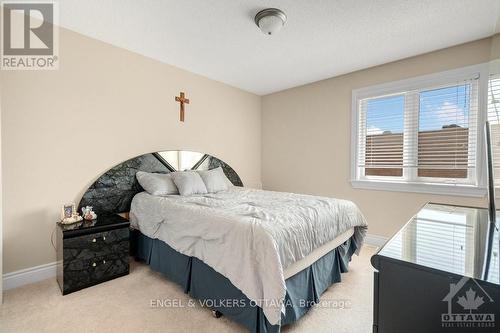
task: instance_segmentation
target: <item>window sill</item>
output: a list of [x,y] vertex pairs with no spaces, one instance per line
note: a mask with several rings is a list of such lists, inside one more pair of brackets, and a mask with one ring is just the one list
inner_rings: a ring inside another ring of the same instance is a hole
[[372,180],[351,180],[352,188],[360,189],[403,192],[418,193],[422,193],[438,195],[464,196],[469,197],[484,197],[487,193],[486,188],[470,185],[439,184],[425,183],[417,183],[395,182]]

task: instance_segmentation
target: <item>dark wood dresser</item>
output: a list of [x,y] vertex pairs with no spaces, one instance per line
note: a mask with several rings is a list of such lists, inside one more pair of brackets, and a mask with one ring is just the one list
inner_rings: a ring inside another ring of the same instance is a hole
[[129,221],[118,215],[109,215],[107,216],[99,216],[95,221],[84,221],[69,225],[57,224],[57,280],[63,294],[64,295],[129,273]]
[[494,223],[489,221],[487,209],[437,204],[430,203],[424,206],[414,217],[373,256],[371,261],[376,270],[374,280],[374,314],[373,333],[414,333],[450,332],[500,332],[500,295],[499,268],[500,264],[499,247],[499,219]]

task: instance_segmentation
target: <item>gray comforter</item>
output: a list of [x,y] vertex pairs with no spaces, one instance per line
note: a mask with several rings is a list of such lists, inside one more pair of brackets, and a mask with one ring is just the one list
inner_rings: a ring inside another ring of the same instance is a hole
[[250,299],[260,306],[269,322],[274,325],[279,323],[286,290],[283,271],[290,264],[305,257],[318,247],[334,239],[339,235],[351,228],[356,228],[353,238],[360,250],[366,232],[367,224],[359,209],[350,201],[314,196],[240,188],[234,187],[227,191],[203,195],[182,197],[177,195],[164,197],[152,196],[144,192],[138,194],[133,198],[130,215],[132,226],[139,229],[144,235],[162,240],[180,253],[198,258],[226,277]]

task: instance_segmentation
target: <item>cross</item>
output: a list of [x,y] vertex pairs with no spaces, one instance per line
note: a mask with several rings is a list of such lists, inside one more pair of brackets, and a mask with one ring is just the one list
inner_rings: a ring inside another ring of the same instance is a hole
[[185,96],[184,92],[180,92],[180,97],[175,96],[175,101],[180,102],[180,121],[183,122],[184,122],[184,104],[189,104],[189,99],[185,98]]

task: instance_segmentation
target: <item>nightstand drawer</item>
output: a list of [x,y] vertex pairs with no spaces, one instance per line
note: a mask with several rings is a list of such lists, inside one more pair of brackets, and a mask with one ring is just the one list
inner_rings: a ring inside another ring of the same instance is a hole
[[104,258],[116,253],[128,255],[129,249],[129,230],[127,227],[118,229],[70,238],[64,240],[63,258],[65,262],[71,262],[75,260],[91,260],[94,258]]
[[128,274],[129,270],[129,265],[128,260],[129,258],[128,253],[120,256],[116,254],[105,257],[95,257],[91,259],[78,259],[64,264],[64,276],[63,293],[65,294],[69,292],[87,287],[105,281],[112,279],[116,277]]
[[[58,281],[64,295],[129,273],[129,221],[116,216],[104,217],[94,223],[79,229],[64,230],[64,226],[60,226],[58,234],[58,274]],[[107,230],[102,230],[108,226]],[[109,226],[110,222],[114,225]]]

